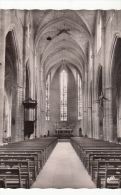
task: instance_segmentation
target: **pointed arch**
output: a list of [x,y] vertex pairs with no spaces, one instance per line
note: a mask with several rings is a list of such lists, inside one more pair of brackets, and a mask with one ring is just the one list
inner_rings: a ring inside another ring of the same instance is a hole
[[121,54],[120,56],[121,48],[121,36],[117,35],[115,35],[114,39],[114,43],[112,49],[112,58],[110,62],[111,62],[110,80],[111,82],[110,84],[113,90],[112,91],[111,98],[112,96],[112,102],[111,109],[112,117],[113,133],[112,131],[114,140],[118,135],[120,138],[121,134],[121,130],[120,132],[121,126],[121,121],[120,123],[121,117],[121,102],[120,104],[121,96],[121,84],[120,86],[121,80]]
[[[19,50],[16,42],[15,33],[15,28],[12,28],[13,26],[11,28],[11,30],[9,29],[6,35],[5,55],[5,72],[4,89],[5,93],[4,95],[5,99],[4,110],[7,104],[8,105],[7,114],[6,113],[7,118],[7,120],[5,116],[3,119],[5,125],[5,121],[7,121],[7,127],[6,131],[7,136],[11,137],[13,142],[14,141],[16,140],[14,138],[16,137],[15,133],[15,129],[17,116],[17,96],[18,90],[19,72]],[[4,127],[5,129],[5,126]]]
[[115,50],[118,39],[119,38],[121,38],[121,32],[118,32],[114,33],[111,46],[109,60],[109,75],[107,75],[108,77],[108,81],[107,79],[108,83],[108,87],[109,85],[111,88],[112,82],[112,78],[114,65],[113,64]]

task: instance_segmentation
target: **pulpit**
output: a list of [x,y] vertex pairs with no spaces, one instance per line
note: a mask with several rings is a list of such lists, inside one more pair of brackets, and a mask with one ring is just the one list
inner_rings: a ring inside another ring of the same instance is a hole
[[32,98],[28,98],[27,100],[23,101],[24,109],[24,134],[25,138],[27,135],[29,139],[30,135],[34,133],[34,125],[36,120],[35,115],[35,109],[37,105],[37,103],[34,99],[33,101]]

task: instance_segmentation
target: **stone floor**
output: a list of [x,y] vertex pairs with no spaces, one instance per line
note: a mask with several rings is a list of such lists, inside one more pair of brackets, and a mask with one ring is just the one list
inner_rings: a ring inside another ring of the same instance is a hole
[[77,189],[81,188],[85,188],[92,189],[96,187],[94,183],[92,182],[91,178],[88,174],[82,163],[69,142],[58,142],[58,143],[50,156],[42,170],[39,174],[36,180],[31,187],[32,188],[42,188],[40,189],[49,188],[54,188],[58,189],[69,188]]

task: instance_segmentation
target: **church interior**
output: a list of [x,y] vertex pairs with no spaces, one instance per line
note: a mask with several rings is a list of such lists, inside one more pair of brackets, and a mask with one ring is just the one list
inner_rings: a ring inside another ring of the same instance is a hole
[[50,188],[110,188],[112,189],[121,188],[121,107],[121,49],[121,10],[19,10],[15,9],[9,10],[0,9],[0,14],[0,103],[0,187],[3,188]]

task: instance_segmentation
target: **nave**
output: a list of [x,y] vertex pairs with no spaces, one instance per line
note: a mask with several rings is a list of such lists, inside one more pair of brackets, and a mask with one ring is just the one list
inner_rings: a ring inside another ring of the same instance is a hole
[[43,188],[41,189],[48,188],[55,188],[59,189],[66,188],[71,188],[75,189],[80,188],[89,188],[91,189],[96,187],[96,185],[92,182],[91,178],[88,174],[82,163],[77,155],[74,150],[70,143],[71,142],[58,142],[52,153],[46,163],[42,170],[39,174],[36,180],[31,187],[32,188]]
[[[121,54],[121,10],[0,10],[0,114],[0,186],[6,188],[32,188],[37,184],[38,188],[45,187],[59,188],[64,187],[79,188],[86,187],[82,185],[86,174],[95,184],[97,188],[121,188]],[[70,139],[70,143],[59,143],[58,139]],[[72,157],[76,153],[71,152],[71,144],[78,156]],[[54,148],[54,152],[48,161],[50,155]],[[84,182],[89,184],[88,188],[90,188],[90,182]],[[47,184],[43,179],[47,179]],[[51,176],[45,177],[51,173]],[[67,175],[71,173],[71,177]],[[68,145],[67,147],[62,144]]]

